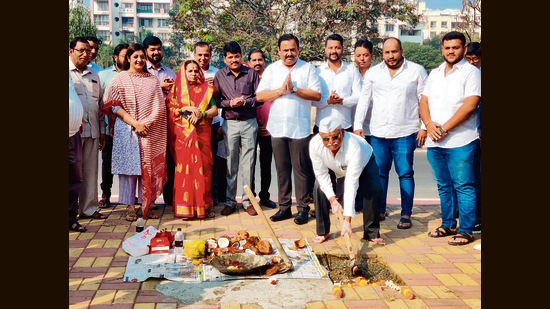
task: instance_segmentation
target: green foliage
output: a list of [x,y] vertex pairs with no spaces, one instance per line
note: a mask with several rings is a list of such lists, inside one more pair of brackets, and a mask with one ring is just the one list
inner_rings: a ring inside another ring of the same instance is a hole
[[252,48],[262,48],[264,52],[277,60],[277,40],[282,34],[292,32],[299,38],[301,51],[300,57],[307,61],[324,60],[324,43],[327,36],[332,33],[338,33],[342,35],[348,48],[344,58],[349,58],[353,49],[350,44],[356,39],[366,37],[375,42],[378,37],[377,18],[388,17],[405,21],[414,27],[419,21],[419,16],[415,14],[415,4],[404,0],[378,1],[309,0],[180,0],[177,13],[173,15],[171,25],[187,39],[194,41],[203,40],[211,43],[214,53],[219,53],[226,42],[235,40],[240,44],[244,55]]
[[70,4],[69,7],[69,43],[74,37],[91,35],[96,36],[98,31],[96,26],[93,23],[90,17],[90,12],[88,8],[83,4],[83,0],[78,0],[75,7],[71,8]]
[[425,68],[428,73],[434,68],[440,65],[444,60],[439,47],[437,48],[427,44],[421,45],[417,43],[403,42],[402,44],[405,58],[409,60],[417,63],[421,65]]

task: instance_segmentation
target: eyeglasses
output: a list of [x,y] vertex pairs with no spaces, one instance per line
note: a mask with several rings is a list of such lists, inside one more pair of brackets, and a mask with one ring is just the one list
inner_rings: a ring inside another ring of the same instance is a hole
[[80,53],[85,53],[89,54],[93,51],[90,49],[73,49],[76,51]]
[[336,134],[338,135],[334,135],[330,137],[326,137],[322,138],[322,141],[326,143],[327,142],[330,140],[335,141],[340,139],[341,137],[341,133]]
[[476,63],[480,61],[482,59],[478,57],[469,57],[467,56],[465,57],[468,62],[472,63]]

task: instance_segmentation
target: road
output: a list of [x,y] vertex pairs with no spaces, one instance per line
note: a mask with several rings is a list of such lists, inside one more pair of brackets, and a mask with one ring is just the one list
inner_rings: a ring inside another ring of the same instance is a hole
[[[415,172],[415,201],[438,201],[439,198],[435,181],[433,177],[433,173],[426,157],[426,148],[415,150],[414,168]],[[388,189],[387,201],[400,199],[399,186],[397,176],[393,168],[390,174],[390,183]],[[273,160],[271,169],[272,177],[272,182],[270,188],[272,199],[276,201],[277,191],[277,186],[275,164]],[[115,175],[112,190],[112,196],[111,201],[113,202],[118,200],[118,177]],[[242,189],[243,185],[239,179],[237,193],[237,198],[242,195]],[[256,176],[256,182],[259,186],[259,164],[257,164],[255,178]],[[100,173],[98,187],[99,196],[101,194],[101,190],[99,186],[101,179],[101,171]],[[101,153],[99,156],[99,167],[101,167]]]

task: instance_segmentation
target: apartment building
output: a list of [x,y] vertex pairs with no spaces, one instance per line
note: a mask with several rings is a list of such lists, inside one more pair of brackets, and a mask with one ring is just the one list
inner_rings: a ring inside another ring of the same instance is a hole
[[[460,31],[458,26],[464,21],[462,11],[458,9],[452,9],[436,10],[426,9],[425,5],[420,11],[423,16],[423,39],[426,40],[448,32],[456,30]],[[481,27],[473,27],[473,32],[469,34],[474,38],[481,38]],[[466,14],[470,14],[470,19],[473,19],[474,10],[472,10]],[[476,17],[480,19],[480,16]]]
[[107,44],[112,43],[112,47],[119,43],[121,39],[132,42],[138,37],[141,27],[151,32],[158,37],[169,45],[169,35],[172,31],[167,22],[169,18],[169,12],[174,0],[90,0],[90,7],[91,17],[98,30],[98,36]]

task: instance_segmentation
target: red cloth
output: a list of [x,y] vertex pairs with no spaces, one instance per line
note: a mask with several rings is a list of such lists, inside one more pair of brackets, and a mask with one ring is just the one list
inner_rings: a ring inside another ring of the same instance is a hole
[[201,83],[197,85],[189,85],[185,75],[185,70],[183,66],[178,72],[173,86],[166,99],[169,114],[168,121],[169,146],[176,165],[174,180],[173,209],[174,216],[188,218],[206,218],[206,210],[214,206],[212,197],[210,192],[213,161],[211,150],[211,128],[212,118],[203,117],[196,125],[191,124],[188,120],[180,115],[176,110],[184,106],[196,106],[202,111],[209,110],[211,103],[216,104],[213,100],[214,87],[205,82],[204,78],[200,78]]

